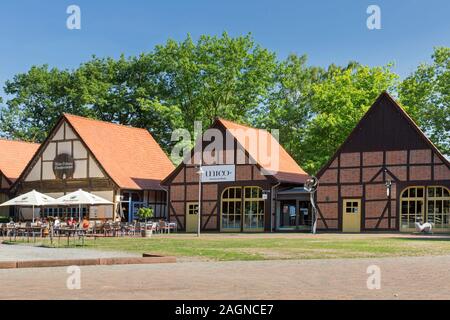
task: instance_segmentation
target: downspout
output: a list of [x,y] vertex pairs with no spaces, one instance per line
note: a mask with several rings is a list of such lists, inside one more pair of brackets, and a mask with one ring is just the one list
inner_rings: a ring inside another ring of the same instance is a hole
[[166,203],[165,206],[165,212],[164,212],[167,218],[167,220],[170,224],[169,209],[169,196],[168,187],[166,190],[165,186],[164,186],[160,184],[160,186],[165,192]]
[[270,231],[272,234],[273,230],[273,215],[272,211],[274,211],[276,218],[276,209],[274,203],[275,205],[275,189],[282,183],[280,182],[276,182],[278,183],[271,187],[271,210],[270,217],[271,215],[270,224]]

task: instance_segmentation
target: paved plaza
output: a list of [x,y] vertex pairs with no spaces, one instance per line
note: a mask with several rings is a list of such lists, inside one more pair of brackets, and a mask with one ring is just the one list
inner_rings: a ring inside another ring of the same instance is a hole
[[0,244],[0,262],[5,261],[18,261],[39,260],[43,260],[86,259],[105,258],[128,257],[136,257],[141,256],[136,254],[124,252],[105,251],[95,250],[89,250],[73,248],[66,248],[62,249],[41,247],[37,247],[21,245],[10,245]]
[[[0,281],[2,288],[0,298],[5,299],[450,299],[450,256],[365,259],[295,260],[278,261],[186,262],[171,264],[98,266],[81,267],[81,290],[67,290],[67,268],[45,268],[0,270]],[[368,290],[367,285],[367,268],[373,264],[381,269],[381,290]]]

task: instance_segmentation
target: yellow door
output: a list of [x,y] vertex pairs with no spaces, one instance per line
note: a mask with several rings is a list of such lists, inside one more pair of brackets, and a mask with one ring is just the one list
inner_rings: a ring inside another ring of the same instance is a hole
[[187,203],[186,210],[186,232],[197,232],[198,228],[198,203]]
[[361,199],[344,199],[343,202],[343,232],[360,232],[361,218]]

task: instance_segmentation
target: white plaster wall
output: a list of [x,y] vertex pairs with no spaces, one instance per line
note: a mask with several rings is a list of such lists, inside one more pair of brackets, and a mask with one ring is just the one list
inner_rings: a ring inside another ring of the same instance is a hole
[[28,175],[25,179],[25,181],[36,181],[40,180],[41,168],[41,160],[39,159]]

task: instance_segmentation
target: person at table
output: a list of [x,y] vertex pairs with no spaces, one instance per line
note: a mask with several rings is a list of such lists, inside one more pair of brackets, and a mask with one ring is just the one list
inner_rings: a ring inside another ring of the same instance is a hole
[[82,224],[82,228],[84,229],[88,229],[89,227],[90,222],[89,221],[85,215],[83,218]]
[[54,229],[59,229],[61,225],[61,220],[60,222],[59,217],[56,217],[54,221]]
[[68,226],[71,227],[75,226],[76,225],[76,221],[77,220],[73,219],[73,217],[70,217],[67,222]]

